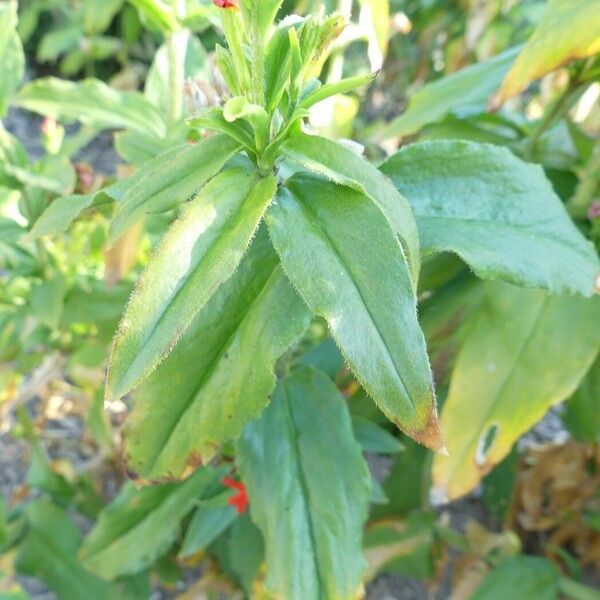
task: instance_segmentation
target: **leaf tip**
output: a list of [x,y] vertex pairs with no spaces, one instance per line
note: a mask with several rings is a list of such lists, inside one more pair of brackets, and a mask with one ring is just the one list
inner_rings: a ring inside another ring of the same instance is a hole
[[427,447],[444,456],[448,456],[448,452],[443,439],[439,423],[439,420],[435,404],[433,404],[430,411],[428,421],[424,428],[417,430],[407,431],[407,434],[419,443]]

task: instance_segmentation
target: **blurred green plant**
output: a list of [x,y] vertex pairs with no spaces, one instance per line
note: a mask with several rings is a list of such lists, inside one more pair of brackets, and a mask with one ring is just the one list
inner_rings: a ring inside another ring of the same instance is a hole
[[[343,14],[325,18],[319,2],[239,1],[117,3],[90,24],[81,15],[97,15],[97,2],[22,4],[21,34],[53,13],[59,22],[38,47],[64,44],[62,64],[86,66],[97,59],[66,44],[67,34],[104,37],[117,20],[136,36],[117,38],[120,44],[134,42],[142,26],[159,45],[142,91],[117,89],[96,78],[75,83],[50,76],[21,85],[25,62],[13,3],[0,5],[0,85],[0,112],[9,104],[43,114],[44,157],[31,162],[18,138],[0,128],[0,354],[5,362],[0,410],[29,448],[30,466],[22,499],[0,504],[0,549],[19,573],[39,578],[62,598],[149,598],[152,586],[182,581],[182,569],[204,561],[203,577],[187,593],[268,598],[355,598],[379,573],[396,573],[439,583],[447,551],[457,554],[453,595],[458,598],[594,598],[579,563],[600,562],[591,551],[548,545],[542,550],[549,558],[527,556],[515,531],[493,532],[474,522],[457,532],[431,507],[459,498],[482,484],[485,504],[517,532],[533,507],[519,505],[538,488],[533,453],[520,460],[514,443],[553,406],[567,400],[563,422],[578,440],[578,477],[595,462],[599,429],[594,417],[600,342],[598,288],[599,193],[598,24],[592,1],[508,2],[325,2]],[[27,414],[35,398],[51,404],[46,385],[56,390],[67,384],[86,398],[85,430],[105,457],[123,456],[130,479],[107,504],[98,488],[106,476],[48,458],[42,425]],[[598,536],[595,476],[527,531],[552,523],[557,541],[565,533],[593,548]],[[71,166],[77,150],[102,129],[116,129],[115,148],[129,166],[123,178],[108,181]],[[101,380],[108,343],[124,310],[108,370],[106,397],[112,415],[127,409],[124,448],[102,409]],[[310,124],[328,136],[366,139],[368,155],[388,156],[377,170],[361,156],[362,147],[308,134]],[[0,596],[27,598],[8,571],[0,581]],[[361,106],[353,90],[370,82],[379,68],[382,72]],[[367,469],[364,453],[389,465],[389,475]],[[558,447],[554,464],[571,464],[572,446]],[[574,534],[568,518],[584,498],[584,514]],[[395,428],[436,449],[448,448],[450,457],[431,453]],[[432,375],[443,403],[438,431]],[[126,302],[140,267],[146,267],[126,309]],[[583,22],[589,29],[576,40],[569,34]],[[83,518],[93,527],[83,538],[77,526]],[[225,37],[226,46],[214,45],[214,30]],[[81,126],[67,135],[60,121]],[[175,220],[151,258],[148,252]],[[309,17],[275,18],[296,11]]]

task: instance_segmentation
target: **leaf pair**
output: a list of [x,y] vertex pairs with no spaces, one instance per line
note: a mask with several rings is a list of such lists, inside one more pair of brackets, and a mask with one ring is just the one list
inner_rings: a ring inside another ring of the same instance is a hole
[[[272,371],[276,360],[305,329],[313,313],[324,317],[355,374],[390,419],[416,438],[435,448],[441,448],[431,377],[423,335],[417,322],[414,273],[408,266],[399,237],[411,253],[415,271],[418,267],[416,229],[407,203],[384,176],[351,151],[326,140],[294,136],[285,147],[295,160],[330,175],[335,181],[352,183],[353,189],[331,183],[315,175],[298,174],[281,186],[272,204],[276,184],[272,176],[260,180],[244,167],[227,169],[206,185],[168,234],[141,279],[116,337],[107,383],[107,398],[121,397],[146,378],[166,355],[166,359],[141,387],[130,423],[129,448],[133,468],[143,474],[178,476],[211,457],[224,442],[239,435],[245,423],[262,412],[275,383]],[[246,259],[240,260],[263,215],[287,278],[263,233],[259,235]],[[357,171],[358,182],[349,179],[352,167]],[[373,282],[372,273],[382,273],[381,281]],[[399,233],[394,231],[387,215],[392,217]],[[398,219],[396,207],[407,219]],[[292,290],[287,276],[302,298]]]

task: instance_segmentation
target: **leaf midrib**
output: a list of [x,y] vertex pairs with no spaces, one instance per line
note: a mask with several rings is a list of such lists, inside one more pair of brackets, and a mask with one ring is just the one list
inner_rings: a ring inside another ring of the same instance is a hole
[[290,431],[291,445],[293,451],[295,455],[297,468],[298,480],[302,495],[302,503],[309,537],[313,551],[311,556],[317,581],[319,598],[322,598],[323,586],[318,557],[318,547],[314,529],[315,529],[310,508],[310,494],[309,487],[301,459],[301,451],[300,446],[296,432],[296,424],[294,420],[291,406],[291,402],[284,382],[281,386],[281,391],[285,400],[284,404],[286,409],[286,420]]
[[[187,289],[189,283],[201,266],[207,263],[207,256],[213,254],[215,247],[222,243],[225,238],[229,238],[232,230],[234,230],[240,222],[240,213],[233,211],[230,217],[226,220],[221,229],[219,234],[210,244],[202,256],[200,260],[187,274],[185,280],[171,297],[154,323],[151,328],[139,344],[140,349],[147,345],[154,336],[158,328],[172,308],[177,300]],[[196,307],[194,314],[183,321],[179,328],[176,329],[175,335],[170,338],[167,344],[163,343],[158,358],[154,358],[152,364],[138,380],[138,382],[153,372],[165,354],[165,349],[169,348],[184,334],[199,311],[205,307],[210,297],[205,299],[204,303]],[[124,373],[121,379],[124,381],[138,360],[139,352]],[[221,284],[228,280],[234,273],[230,273],[228,277],[220,283]],[[140,280],[140,287],[142,284],[142,280]]]
[[[331,247],[348,276],[362,303],[369,318],[383,345],[405,395],[409,402],[415,414],[418,414],[416,407],[408,391],[401,374],[395,361],[392,357],[389,347],[379,328],[378,324],[375,320],[366,302],[360,289],[355,281],[352,271],[338,249],[335,243],[323,228],[319,222],[317,215],[290,190],[287,190],[292,194],[299,206],[305,210],[314,219],[307,219],[314,230],[315,228],[327,244]],[[361,383],[366,390],[372,387],[358,374],[359,370],[357,369],[356,377],[362,379]],[[340,345],[343,354],[346,354],[344,350]],[[399,248],[401,248],[398,241]]]
[[177,428],[187,412],[193,405],[196,398],[204,386],[209,380],[219,362],[231,344],[245,320],[251,312],[255,305],[263,295],[275,276],[279,265],[276,263],[273,267],[271,274],[267,277],[264,284],[260,289],[242,314],[235,326],[209,364],[200,378],[198,384],[188,396],[187,400],[183,405],[172,426],[163,437],[162,443],[156,446],[160,449],[152,458],[146,471],[152,472],[163,451],[169,443]]
[[464,445],[464,449],[459,456],[459,460],[455,462],[455,466],[448,477],[448,481],[452,481],[457,471],[462,465],[473,446],[477,447],[477,438],[482,432],[482,428],[498,404],[498,400],[503,394],[519,364],[521,357],[531,342],[534,333],[539,325],[548,306],[548,299],[546,296],[542,301],[535,317],[519,349],[509,370],[498,389],[494,397],[496,401],[490,404],[478,422],[477,428],[470,428],[475,434],[469,438],[469,443]]

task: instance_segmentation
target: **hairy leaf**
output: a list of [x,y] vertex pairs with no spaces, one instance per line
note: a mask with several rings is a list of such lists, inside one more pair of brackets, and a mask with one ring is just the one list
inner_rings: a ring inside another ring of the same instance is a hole
[[199,313],[172,352],[134,395],[134,402],[126,433],[129,466],[143,476],[177,476],[198,462],[209,460],[224,442],[239,435],[247,421],[257,417],[267,404],[275,384],[274,363],[304,331],[310,322],[310,314],[283,274],[265,231],[261,230],[235,274],[224,283]]
[[364,564],[361,552],[362,527],[366,518],[370,491],[370,475],[352,432],[351,424],[344,400],[328,377],[312,367],[300,367],[278,385],[272,401],[259,420],[248,425],[237,445],[239,466],[249,494],[251,514],[265,537],[267,572],[266,587],[279,597],[289,600],[322,599],[356,599]]
[[411,145],[397,153],[380,167],[408,199],[414,210],[424,253],[453,251],[471,266],[477,275],[485,279],[499,279],[525,287],[541,287],[553,292],[579,293],[588,296],[592,294],[600,266],[596,252],[575,227],[540,166],[524,163],[505,148],[462,141],[434,141]]
[[449,113],[458,109],[485,108],[489,98],[496,90],[523,46],[515,46],[488,60],[471,65],[438,80],[428,83],[411,96],[407,110],[385,128],[382,137],[406,136],[416,133],[425,125],[439,121]]
[[411,208],[406,199],[398,192],[387,178],[381,176],[377,169],[350,149],[335,142],[316,136],[311,136],[300,133],[289,138],[283,146],[282,151],[285,156],[312,171],[322,175],[335,182],[364,193],[372,199],[386,216],[393,230],[399,236],[414,282],[418,280],[420,262],[418,233]]
[[519,93],[527,87],[530,82],[573,60],[592,56],[600,51],[600,11],[597,0],[549,0],[546,6],[544,16],[506,76],[498,94],[500,101]]
[[486,474],[508,454],[516,440],[542,417],[550,407],[564,400],[575,390],[596,356],[600,337],[600,298],[588,299],[565,296],[549,296],[541,291],[524,290],[504,284],[487,284],[486,295],[457,359],[442,414],[441,421],[450,457],[434,457],[433,470],[434,498],[454,499],[472,490]]
[[110,229],[111,240],[115,241],[126,231],[144,214],[163,212],[174,208],[197,192],[202,186],[222,168],[227,161],[239,148],[239,144],[226,135],[217,135],[193,145],[178,145],[144,164],[131,179],[129,188],[118,205]]
[[149,131],[162,138],[166,132],[164,120],[156,108],[138,92],[119,91],[96,79],[87,79],[81,82],[73,82],[49,77],[35,80],[25,85],[19,92],[14,101],[20,107],[54,118],[80,122],[98,129],[111,128],[122,129],[131,129],[144,133]]
[[212,497],[221,490],[220,481],[227,470],[206,467],[198,470],[186,480],[180,483],[169,483],[136,488],[131,482],[125,485],[116,499],[103,509],[95,526],[85,540],[80,552],[80,557],[86,568],[106,579],[113,579],[121,575],[135,573],[151,566],[153,562],[168,550],[178,535],[181,521],[192,509],[198,501]]
[[119,398],[125,394],[154,369],[158,362],[169,352],[197,314],[221,284],[231,276],[238,266],[275,191],[276,182],[273,176],[259,180],[249,169],[233,168],[223,172],[206,185],[194,200],[189,203],[179,220],[172,226],[141,277],[123,318],[114,343],[107,380],[107,398]]
[[122,200],[125,192],[135,179],[136,173],[94,193],[83,195],[78,194],[63,196],[53,200],[35,222],[33,228],[27,233],[27,238],[32,239],[66,230],[71,223],[85,210]]
[[266,217],[272,238],[287,274],[309,307],[327,320],[333,336],[360,382],[388,417],[403,430],[423,443],[438,450],[442,445],[438,428],[433,385],[423,335],[417,320],[415,297],[409,271],[400,246],[383,214],[365,194],[332,183],[311,174],[299,174],[287,181],[286,188],[281,188]]
[[302,99],[299,106],[306,109],[336,94],[343,94],[370,83],[377,74],[370,73],[370,74],[346,78],[339,81],[322,85]]

